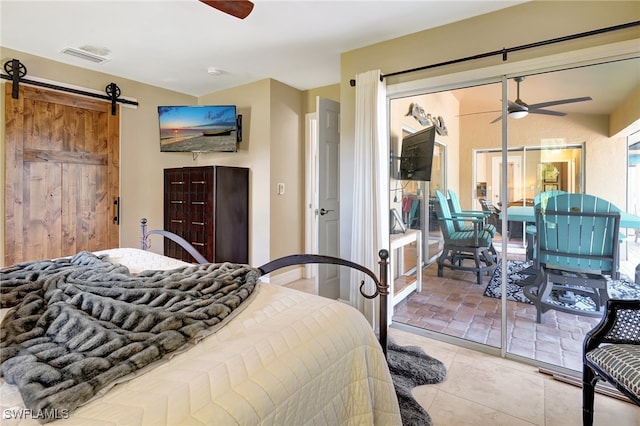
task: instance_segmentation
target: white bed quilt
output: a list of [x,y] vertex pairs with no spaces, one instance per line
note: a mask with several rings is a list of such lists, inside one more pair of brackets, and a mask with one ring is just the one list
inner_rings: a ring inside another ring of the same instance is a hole
[[[103,396],[79,408],[67,419],[57,421],[52,424],[77,425],[234,425],[302,425],[306,424],[355,425],[377,424],[384,425],[401,425],[400,414],[392,381],[384,356],[372,330],[362,315],[352,307],[342,303],[262,282],[254,300],[227,325],[192,348],[132,380],[118,385]],[[154,253],[135,249],[115,249],[97,253],[108,253],[112,261],[125,264],[133,273],[148,269],[170,269],[187,264]],[[19,411],[24,406],[17,388],[1,380],[0,385],[0,406],[3,410],[2,424],[39,424],[29,413]]]

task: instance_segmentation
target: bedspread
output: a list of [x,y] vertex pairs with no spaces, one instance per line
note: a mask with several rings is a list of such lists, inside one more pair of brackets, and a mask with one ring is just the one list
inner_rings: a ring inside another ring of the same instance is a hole
[[[173,357],[161,365],[129,381],[119,384],[106,394],[77,409],[69,419],[56,422],[63,426],[80,425],[303,425],[307,424],[356,425],[401,425],[397,399],[386,361],[373,331],[360,312],[347,304],[267,283],[261,283],[252,301],[228,324],[193,347]],[[115,249],[107,252],[112,260],[124,262],[133,272],[147,268],[170,269],[185,263],[149,252],[132,249]],[[38,424],[20,411],[24,405],[16,387],[0,380],[0,405],[4,413],[10,410],[3,423],[10,425]]]
[[[146,367],[220,326],[253,293],[260,272],[247,266],[226,263],[191,266],[169,271],[148,271],[132,275],[125,266],[104,261],[89,252],[82,252],[70,258],[23,263],[0,270],[2,307],[17,306],[3,319],[0,346],[0,372],[7,381],[18,386],[27,408],[35,412],[69,413],[120,379]],[[42,416],[38,419],[44,422],[56,416]]]

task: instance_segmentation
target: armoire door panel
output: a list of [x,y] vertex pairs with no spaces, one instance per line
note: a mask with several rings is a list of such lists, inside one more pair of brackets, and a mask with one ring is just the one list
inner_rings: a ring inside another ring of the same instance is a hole
[[[248,169],[222,166],[204,166],[169,169],[165,169],[165,229],[180,235],[188,241],[210,262],[221,262],[248,263]],[[189,254],[172,243],[165,242],[165,255],[188,261],[194,261]],[[178,186],[176,176],[180,176],[184,184]],[[182,225],[172,224],[172,221]]]

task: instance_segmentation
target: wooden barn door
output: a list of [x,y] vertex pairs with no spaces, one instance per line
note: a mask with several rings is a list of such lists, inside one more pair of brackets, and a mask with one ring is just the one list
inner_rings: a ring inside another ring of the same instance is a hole
[[5,205],[5,266],[23,261],[68,256],[82,250],[91,251],[119,247],[118,225],[114,219],[114,203],[119,193],[119,108],[116,115],[111,115],[111,106],[109,102],[25,86],[21,86],[18,100],[11,97],[11,90],[5,90],[6,180]]

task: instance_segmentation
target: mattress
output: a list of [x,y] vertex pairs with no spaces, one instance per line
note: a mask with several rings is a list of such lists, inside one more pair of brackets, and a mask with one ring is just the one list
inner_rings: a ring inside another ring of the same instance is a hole
[[[286,425],[325,424],[339,425],[382,424],[386,425],[401,424],[398,405],[391,377],[381,349],[372,330],[362,315],[352,307],[339,302],[263,282],[252,302],[224,327],[185,352],[178,354],[152,369],[126,382],[117,385],[104,395],[82,406],[69,416],[64,413],[54,413],[63,419],[52,423],[68,425],[170,425],[187,424],[244,425],[271,424]],[[128,266],[133,273],[147,269],[173,269],[186,263],[150,252],[134,249],[115,249],[95,253],[108,255],[112,261]],[[36,418],[44,413],[26,412],[17,388],[0,380],[0,405],[4,424],[39,424]]]

